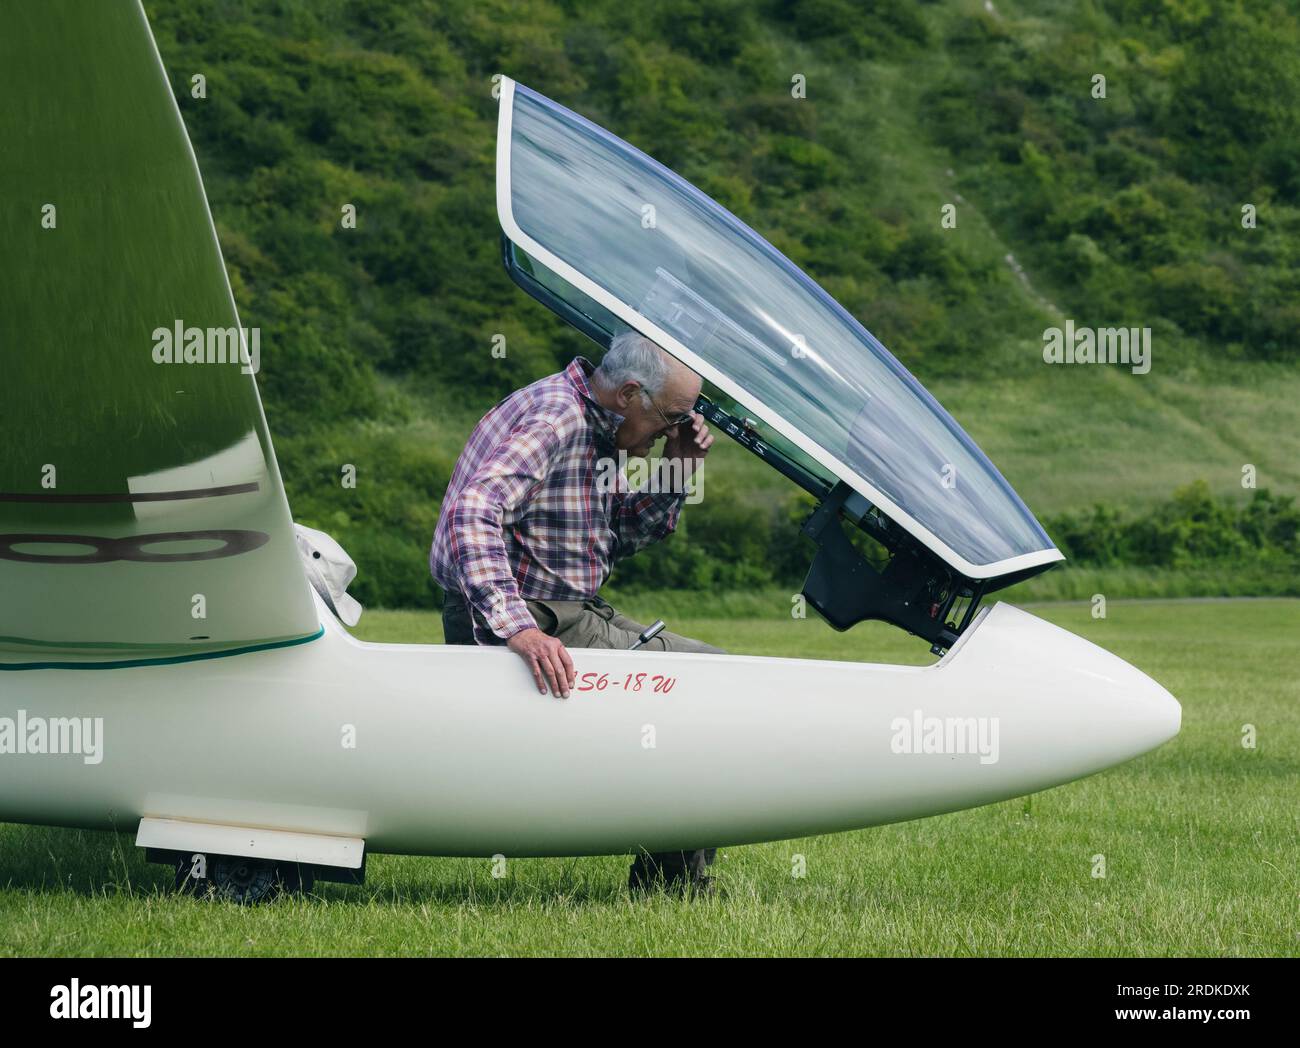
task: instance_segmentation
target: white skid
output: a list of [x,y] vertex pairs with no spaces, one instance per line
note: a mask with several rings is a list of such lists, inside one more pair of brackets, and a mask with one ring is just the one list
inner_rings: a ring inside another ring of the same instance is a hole
[[319,835],[252,827],[234,826],[145,817],[140,820],[136,841],[138,847],[229,856],[241,856],[349,869],[361,869],[365,842],[358,838]]

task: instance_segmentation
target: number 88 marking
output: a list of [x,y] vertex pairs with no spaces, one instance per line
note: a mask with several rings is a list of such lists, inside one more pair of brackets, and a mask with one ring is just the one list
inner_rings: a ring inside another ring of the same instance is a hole
[[[114,538],[98,536],[66,534],[0,534],[0,559],[29,563],[54,564],[93,564],[126,561],[142,563],[174,563],[221,559],[254,550],[269,542],[269,535],[258,531],[238,530],[204,530],[198,531],[144,534]],[[143,547],[171,542],[214,540],[224,543],[215,549],[195,552],[161,553],[146,552]],[[15,545],[44,544],[51,543],[94,547],[94,552],[68,555],[23,553],[13,549]]]

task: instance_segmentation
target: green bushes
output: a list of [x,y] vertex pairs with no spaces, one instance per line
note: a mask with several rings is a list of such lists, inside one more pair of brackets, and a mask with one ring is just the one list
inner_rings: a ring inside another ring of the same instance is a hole
[[[1214,497],[1203,480],[1178,490],[1168,500],[1141,514],[1128,514],[1112,506],[1097,505],[1088,511],[1055,515],[1043,520],[1050,536],[1066,555],[1070,572],[1121,568],[1143,578],[1151,569],[1177,571],[1192,579],[1213,580],[1211,592],[1219,592],[1232,577],[1289,579],[1290,588],[1300,593],[1300,511],[1292,497],[1278,497],[1265,490],[1253,491],[1248,498]],[[724,488],[714,488],[699,505],[687,507],[679,532],[616,568],[610,583],[623,592],[671,589],[799,588],[814,548],[798,531],[812,508],[811,498],[798,492],[764,511]],[[1269,582],[1267,592],[1279,592],[1276,582]],[[1172,583],[1161,583],[1160,593],[1170,589]]]
[[[1221,2],[1151,5],[1115,0],[1087,13],[1086,31],[1065,15],[1015,27],[1006,15],[973,14],[956,22],[944,44],[961,62],[927,91],[924,111],[931,131],[952,153],[960,184],[978,195],[1002,229],[1014,234],[1025,262],[1057,283],[1052,300],[1075,316],[1142,318],[1145,326],[1169,325],[1221,353],[1246,359],[1297,360],[1295,267],[1276,263],[1293,252],[1300,213],[1293,204],[1300,172],[1300,17],[1278,4],[1248,8]],[[1105,97],[1095,96],[1097,74],[1105,77]],[[1254,225],[1246,221],[1245,207],[1254,208]]]
[[1071,561],[1080,565],[1107,567],[1127,565],[1187,569],[1224,565],[1243,569],[1266,563],[1300,574],[1300,512],[1293,497],[1276,497],[1267,490],[1255,490],[1247,500],[1213,496],[1203,480],[1177,490],[1171,499],[1140,515],[1129,515],[1100,504],[1086,512],[1056,515],[1044,521],[1050,535]]
[[[1237,497],[1214,496],[1200,480],[1143,513],[1126,512],[1109,505],[1045,517],[1043,524],[1068,561],[1048,578],[1022,587],[1027,599],[1078,598],[1106,580],[1132,590],[1131,596],[1176,596],[1256,593],[1300,595],[1300,510],[1295,499],[1260,490]],[[360,571],[352,592],[365,604],[389,607],[436,607],[441,596],[429,578],[426,557],[453,457],[404,431],[360,432],[343,440],[302,435],[276,442],[283,473],[293,479],[291,498],[295,519],[333,534],[357,562]],[[677,592],[798,591],[815,548],[799,531],[814,506],[810,497],[794,490],[779,498],[745,489],[726,477],[713,480],[700,504],[687,506],[675,534],[616,565],[608,584],[620,593]],[[341,470],[349,464],[357,467],[355,488],[343,486]],[[863,541],[861,551],[879,564],[879,551]]]
[[[823,72],[809,101],[790,97],[791,62],[828,73],[846,62],[884,61],[932,42],[926,12],[900,0],[862,10],[842,1],[695,4],[610,0],[575,5],[548,2],[449,4],[418,0],[318,5],[251,5],[150,0],[149,16],[200,163],[245,325],[261,327],[265,405],[274,433],[301,433],[329,420],[379,418],[376,375],[411,376],[457,389],[466,401],[485,405],[567,362],[577,340],[509,283],[500,265],[493,179],[496,104],[490,78],[504,72],[601,121],[716,195],[818,277],[914,365],[924,356],[938,373],[978,369],[985,348],[970,332],[1000,311],[1015,297],[1011,280],[970,257],[970,248],[932,230],[933,218],[882,209],[884,176],[861,83]],[[506,334],[510,354],[503,361],[489,352],[493,335]],[[192,97],[189,77],[200,70],[207,78],[207,97]],[[341,226],[343,205],[356,207],[355,228]]]
[[450,457],[429,445],[419,430],[394,429],[373,431],[362,428],[329,433],[318,430],[275,441],[282,473],[286,478],[295,521],[327,532],[337,539],[358,565],[358,575],[350,590],[363,604],[390,607],[435,607],[441,603],[427,568],[428,553],[442,497],[454,463]]
[[[437,601],[424,564],[439,501],[464,435],[492,402],[593,349],[510,283],[500,263],[494,194],[495,74],[508,74],[617,131],[720,200],[805,269],[923,379],[983,380],[1042,319],[1003,257],[1013,250],[1043,297],[1084,324],[1150,326],[1180,360],[1300,360],[1300,133],[1300,20],[1284,5],[1125,0],[1031,6],[794,0],[653,3],[649,0],[380,0],[255,5],[224,0],[145,0],[202,171],[244,325],[262,328],[260,385],[296,518],[334,533],[359,562],[358,597],[371,604],[430,606]],[[1247,500],[1217,500],[1196,487],[1137,515],[1104,506],[1046,521],[1076,570],[1185,572],[1187,578],[1260,577],[1253,565],[1295,566],[1296,512],[1289,500],[1259,492]],[[798,498],[719,484],[669,541],[615,568],[614,582],[626,588],[797,588],[811,548],[797,533],[808,507]],[[959,231],[939,228],[939,207],[964,193]],[[791,74],[808,74],[808,98],[791,98]],[[191,97],[190,76],[207,76],[207,98]],[[339,469],[356,464],[358,487],[342,488]],[[1096,72],[1107,75],[1107,98],[1090,96]],[[343,204],[356,206],[356,228],[340,225]],[[1243,205],[1256,208],[1256,229],[1242,227]]]

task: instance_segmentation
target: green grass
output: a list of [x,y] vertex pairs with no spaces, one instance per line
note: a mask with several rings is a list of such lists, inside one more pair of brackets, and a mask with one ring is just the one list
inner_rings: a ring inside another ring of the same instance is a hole
[[[547,955],[842,954],[939,955],[1292,955],[1300,953],[1300,738],[1297,652],[1300,601],[1111,602],[1106,620],[1093,619],[1086,604],[1037,605],[1034,612],[1092,639],[1151,673],[1184,703],[1183,731],[1173,742],[1122,767],[1030,797],[907,824],[722,851],[716,868],[721,891],[716,899],[630,901],[624,894],[625,857],[510,861],[505,878],[493,879],[489,861],[374,856],[364,888],[319,885],[316,895],[249,909],[170,896],[169,873],[144,863],[127,834],[0,826],[0,954],[25,955]],[[672,626],[738,652],[915,662],[928,660],[923,644],[885,626],[835,634],[817,621],[791,623],[787,613],[751,601],[746,618],[736,597],[729,618],[673,614]],[[434,640],[441,634],[435,615],[371,610],[357,633],[369,639]],[[662,598],[622,602],[633,615],[664,614]],[[1257,748],[1240,745],[1245,724],[1255,725]],[[807,877],[791,877],[793,856],[806,857]],[[1091,876],[1096,855],[1105,855],[1106,878]]]

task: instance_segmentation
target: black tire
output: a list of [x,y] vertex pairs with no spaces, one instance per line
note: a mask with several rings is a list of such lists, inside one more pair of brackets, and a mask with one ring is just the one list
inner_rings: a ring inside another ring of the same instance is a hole
[[253,905],[272,901],[282,892],[307,894],[314,889],[314,870],[310,865],[239,857],[196,854],[177,858],[175,866],[174,882],[177,892],[207,899],[223,899],[243,905]]
[[281,887],[278,867],[274,861],[232,856],[212,856],[208,871],[215,898],[233,902],[243,905],[253,905],[271,901],[279,894]]

